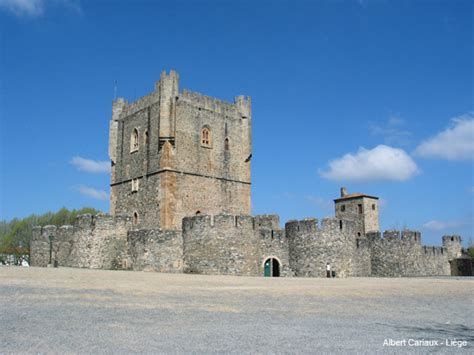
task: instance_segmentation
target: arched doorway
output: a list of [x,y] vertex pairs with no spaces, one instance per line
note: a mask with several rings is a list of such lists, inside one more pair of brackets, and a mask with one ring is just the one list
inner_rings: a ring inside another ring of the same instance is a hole
[[280,263],[278,259],[270,257],[265,260],[264,265],[264,276],[267,277],[279,277],[280,275]]

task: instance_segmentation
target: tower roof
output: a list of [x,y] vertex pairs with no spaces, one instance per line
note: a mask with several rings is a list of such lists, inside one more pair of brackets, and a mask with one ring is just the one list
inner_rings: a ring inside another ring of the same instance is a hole
[[347,200],[364,198],[379,199],[378,197],[368,195],[361,193],[351,193],[353,194],[348,194],[342,197],[335,199],[334,202],[338,202]]

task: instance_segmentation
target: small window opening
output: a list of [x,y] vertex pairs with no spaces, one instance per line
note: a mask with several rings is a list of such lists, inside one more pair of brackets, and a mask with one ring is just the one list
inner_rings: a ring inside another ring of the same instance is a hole
[[358,213],[360,214],[364,213],[363,212],[362,204],[358,204]]
[[357,233],[360,238],[361,234],[361,233],[359,232]]
[[147,131],[146,129],[144,136],[144,140],[146,145],[148,145],[149,139],[148,129]]
[[451,237],[451,241],[454,241],[454,237]]
[[376,205],[374,204],[372,204],[372,210],[375,210],[376,209]]
[[195,215],[200,215],[201,213],[201,211],[199,210],[197,211],[196,211]]
[[137,151],[139,148],[139,135],[138,130],[139,129],[135,128],[132,133],[131,138],[131,152]]
[[229,139],[227,138],[226,137],[224,142],[225,150],[226,151],[230,150],[229,149]]
[[345,205],[342,205],[341,208],[341,212],[344,212],[345,210]]
[[211,144],[211,132],[209,128],[208,127],[204,127],[201,132],[201,144],[209,147]]
[[134,212],[133,217],[133,224],[136,225],[137,225],[139,221],[138,214],[137,212]]
[[339,227],[342,231],[343,227],[343,223],[341,219],[339,222]]

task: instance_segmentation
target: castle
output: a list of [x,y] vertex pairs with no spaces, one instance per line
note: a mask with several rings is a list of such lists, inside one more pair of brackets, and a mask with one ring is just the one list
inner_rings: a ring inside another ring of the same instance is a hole
[[420,233],[406,230],[380,233],[378,197],[357,193],[350,194],[342,187],[340,197],[335,200],[335,218],[309,219],[287,222],[284,229],[280,229],[279,217],[275,215],[251,216],[251,188],[252,128],[251,99],[240,95],[231,103],[184,90],[179,91],[179,74],[163,72],[152,93],[132,103],[120,98],[113,102],[109,134],[109,153],[111,165],[110,215],[83,215],[78,217],[73,226],[34,227],[30,254],[31,266],[46,266],[54,261],[61,266],[113,269],[148,270],[162,272],[270,276],[325,277],[327,262],[337,277],[362,276],[406,276],[451,275],[450,262],[461,256],[461,241],[459,236],[443,236],[443,247],[422,246]]

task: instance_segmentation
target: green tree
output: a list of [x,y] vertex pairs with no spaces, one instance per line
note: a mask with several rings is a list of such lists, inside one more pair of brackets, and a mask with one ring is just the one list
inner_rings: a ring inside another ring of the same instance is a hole
[[101,211],[88,207],[77,210],[69,210],[63,207],[58,212],[48,212],[41,215],[37,215],[33,214],[22,219],[15,218],[9,221],[0,221],[0,254],[23,254],[28,252],[32,236],[32,228],[35,226],[39,226],[54,225],[59,226],[67,224],[72,224],[78,215],[83,214],[90,214],[95,215]]

